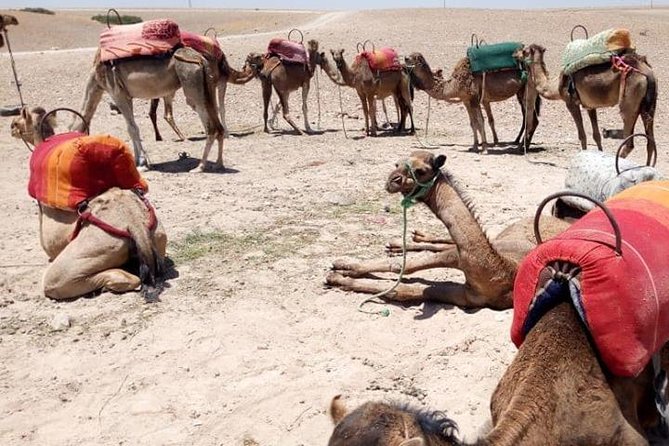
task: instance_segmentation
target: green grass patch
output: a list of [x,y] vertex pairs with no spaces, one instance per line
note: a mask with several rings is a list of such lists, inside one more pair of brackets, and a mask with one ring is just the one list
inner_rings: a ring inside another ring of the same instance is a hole
[[55,15],[55,12],[51,10],[45,8],[39,7],[28,7],[20,9],[20,11],[34,13],[50,15]]
[[119,18],[114,14],[99,14],[91,17],[92,20],[97,21],[107,26],[108,20],[110,25],[129,24],[133,24],[142,22],[143,20],[140,16],[126,15],[120,15],[121,20],[119,23]]

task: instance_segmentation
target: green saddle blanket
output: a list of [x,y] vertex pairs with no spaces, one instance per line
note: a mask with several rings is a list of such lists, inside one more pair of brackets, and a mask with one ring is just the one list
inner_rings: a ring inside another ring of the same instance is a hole
[[513,55],[517,50],[523,47],[523,44],[518,42],[505,42],[495,44],[475,46],[468,47],[467,56],[470,62],[471,71],[475,73],[482,72],[487,72],[513,68],[517,68],[518,64]]
[[570,75],[588,66],[600,64],[610,61],[611,57],[624,51],[633,48],[630,31],[626,29],[608,29],[588,39],[578,39],[569,43],[565,49],[562,60],[562,69],[564,74]]

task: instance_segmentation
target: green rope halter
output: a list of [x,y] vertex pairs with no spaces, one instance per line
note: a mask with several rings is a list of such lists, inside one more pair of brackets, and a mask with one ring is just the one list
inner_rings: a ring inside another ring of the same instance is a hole
[[407,195],[402,199],[401,204],[402,208],[407,208],[411,207],[417,203],[419,199],[424,197],[431,190],[439,176],[439,171],[434,175],[432,179],[431,179],[425,183],[421,183],[416,177],[415,173],[413,169],[408,162],[405,162],[405,166],[412,178],[414,182],[414,189]]

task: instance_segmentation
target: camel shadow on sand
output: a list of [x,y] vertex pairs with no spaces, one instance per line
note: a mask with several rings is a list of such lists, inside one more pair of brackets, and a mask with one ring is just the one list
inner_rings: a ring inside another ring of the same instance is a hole
[[[151,171],[154,171],[164,173],[179,173],[188,172],[197,167],[200,161],[198,158],[194,158],[184,152],[180,154],[179,158],[175,160],[151,164]],[[207,162],[207,169],[204,173],[208,174],[212,173],[217,174],[234,174],[239,173],[239,170],[227,167],[220,170],[215,169],[215,164],[212,162]]]

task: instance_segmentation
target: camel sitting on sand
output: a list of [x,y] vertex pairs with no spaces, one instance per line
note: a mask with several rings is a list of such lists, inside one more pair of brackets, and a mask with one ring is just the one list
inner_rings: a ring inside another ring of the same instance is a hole
[[[528,218],[510,225],[492,241],[487,237],[474,213],[472,202],[449,172],[440,170],[447,158],[443,155],[436,156],[426,151],[414,151],[409,158],[399,162],[389,176],[386,185],[388,193],[402,193],[405,197],[418,196],[417,200],[425,203],[447,228],[452,240],[440,240],[439,250],[407,258],[405,273],[409,274],[431,268],[456,268],[464,272],[466,283],[445,282],[435,285],[401,283],[385,298],[397,301],[417,301],[432,300],[468,308],[478,308],[485,307],[500,310],[513,307],[511,294],[518,264],[525,254],[537,245],[533,230],[533,218]],[[361,293],[379,293],[389,288],[388,281],[360,278],[378,272],[400,272],[400,265],[393,259],[385,259],[362,261],[336,260],[332,270],[326,278],[326,284]],[[547,217],[541,220],[542,227],[541,232],[549,238],[565,230],[570,224],[553,217]]]
[[[623,134],[625,139],[632,134],[639,116],[641,116],[648,139],[647,146],[649,153],[655,149],[655,142],[653,138],[653,127],[657,96],[657,83],[653,72],[645,57],[632,53],[621,55],[624,72],[608,63],[589,66],[579,70],[572,75],[574,91],[571,92],[569,76],[562,73],[551,83],[544,61],[544,47],[534,44],[524,48],[517,58],[528,61],[530,75],[539,94],[549,100],[563,100],[572,116],[577,128],[579,140],[583,151],[588,147],[580,107],[583,106],[587,111],[592,125],[593,137],[599,150],[602,150],[601,137],[597,121],[596,108],[619,106],[624,125]],[[634,147],[631,138],[620,156],[626,157]]]
[[[411,120],[411,128],[408,133],[415,133],[409,75],[403,70],[380,71],[374,75],[365,57],[357,57],[354,63],[350,67],[343,56],[344,49],[330,50],[335,63],[341,75],[342,84],[354,88],[360,98],[365,119],[365,129],[367,135],[376,136],[378,128],[376,117],[376,99],[383,99],[389,96],[393,97],[399,113],[399,121],[396,131],[401,133],[405,128],[407,114]],[[339,77],[330,75],[331,79],[336,83]]]
[[[133,98],[142,98],[147,99],[172,97],[179,88],[183,88],[187,103],[197,112],[204,127],[207,137],[201,161],[195,171],[205,171],[209,152],[215,139],[218,143],[218,155],[215,168],[223,170],[223,160],[224,129],[216,112],[215,86],[215,64],[191,48],[179,48],[169,57],[147,57],[116,60],[113,65],[100,61],[100,50],[97,51],[92,69],[87,82],[82,108],[82,115],[89,125],[104,92],[108,92],[126,121],[128,132],[132,140],[136,164],[140,166],[148,166],[133,111]],[[70,127],[75,130],[83,130],[86,124],[75,118]]]
[[[478,135],[480,134],[484,152],[488,145],[485,133],[484,122],[480,107],[481,103],[486,112],[493,137],[493,142],[496,146],[499,142],[490,103],[503,101],[516,96],[520,105],[523,118],[520,130],[513,144],[520,144],[521,137],[525,134],[523,145],[528,149],[531,142],[532,137],[537,127],[541,101],[533,85],[523,80],[519,70],[505,70],[486,73],[485,78],[485,89],[482,73],[471,73],[469,58],[465,57],[458,62],[447,80],[440,76],[438,72],[433,72],[422,54],[417,52],[409,55],[405,60],[411,75],[411,80],[415,87],[434,98],[451,102],[462,102],[468,113],[474,137],[474,150],[478,150],[479,142]],[[527,132],[524,131],[527,124]]]
[[[156,278],[162,274],[162,265],[166,250],[167,237],[162,225],[156,220],[153,210],[145,199],[133,191],[113,188],[89,200],[88,209],[93,216],[117,230],[127,232],[126,238],[112,235],[95,224],[87,223],[80,219],[77,211],[64,210],[40,204],[39,209],[41,245],[51,261],[43,277],[44,294],[51,299],[71,299],[102,289],[118,293],[126,292],[142,287],[142,293],[146,299],[154,299],[160,290],[154,286]],[[14,119],[11,125],[12,136],[22,139],[29,144],[36,145],[43,141],[42,130],[47,137],[53,135],[54,119],[43,122],[44,108],[34,108],[29,112],[25,107],[19,117]],[[130,273],[121,268],[134,258],[138,258],[140,277]],[[150,228],[152,221],[156,223],[154,228]],[[38,132],[37,125],[41,126]]]

